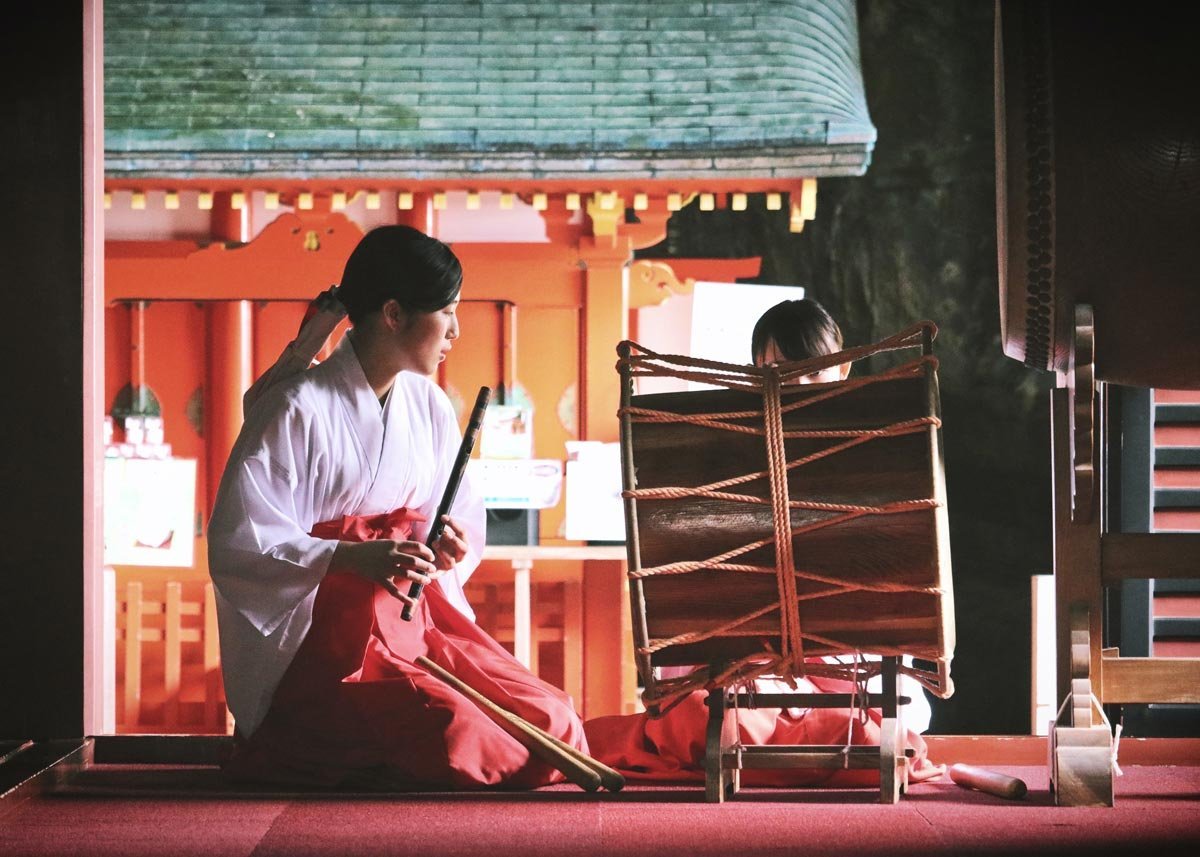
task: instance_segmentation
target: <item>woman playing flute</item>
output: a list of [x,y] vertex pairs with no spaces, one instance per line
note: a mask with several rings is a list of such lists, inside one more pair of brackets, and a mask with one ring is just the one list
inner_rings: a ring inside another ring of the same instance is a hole
[[[378,784],[407,788],[537,787],[563,778],[493,723],[478,707],[414,662],[426,656],[502,706],[573,746],[586,750],[581,722],[565,694],[537,678],[476,626],[462,586],[481,559],[485,518],[480,496],[464,478],[441,537],[428,548],[424,542],[459,446],[457,420],[446,394],[430,380],[460,334],[456,312],[462,280],[461,266],[448,246],[406,226],[381,226],[364,236],[348,260],[336,295],[352,326],[326,362],[305,369],[341,314],[330,292],[321,297],[297,339],[246,397],[246,420],[224,472],[208,531],[210,568],[216,592],[225,691],[236,722],[235,749],[224,770],[237,779],[324,786]],[[427,584],[411,622],[400,618],[412,582]]]

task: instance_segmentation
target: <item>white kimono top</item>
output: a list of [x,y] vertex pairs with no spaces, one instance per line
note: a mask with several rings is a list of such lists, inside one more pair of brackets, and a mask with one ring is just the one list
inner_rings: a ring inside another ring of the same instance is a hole
[[[369,386],[349,338],[345,336],[327,361],[264,391],[249,412],[226,467],[208,529],[208,558],[215,591],[226,697],[241,734],[250,737],[264,718],[275,690],[309,628],[316,592],[338,543],[308,536],[314,525],[346,515],[374,515],[405,507],[426,516],[428,522],[415,526],[412,540],[424,542],[457,454],[462,435],[446,394],[427,377],[402,371],[382,405]],[[466,474],[450,512],[464,529],[469,553],[438,582],[450,602],[471,619],[475,618],[462,587],[481,559],[485,538],[485,516],[482,500]]]

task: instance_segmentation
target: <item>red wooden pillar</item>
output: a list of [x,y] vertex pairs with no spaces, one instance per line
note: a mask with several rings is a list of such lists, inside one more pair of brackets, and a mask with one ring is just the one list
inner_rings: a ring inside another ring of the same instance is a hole
[[580,400],[583,404],[580,429],[580,439],[614,442],[618,439],[617,409],[620,401],[618,377],[615,369],[617,344],[628,336],[628,266],[632,259],[632,248],[627,238],[616,239],[583,237],[580,246],[580,260],[586,271],[582,315]]
[[[207,339],[208,344],[204,402],[205,467],[207,488],[206,520],[211,513],[222,473],[242,424],[242,396],[253,381],[253,331],[251,302],[243,300],[211,301],[206,304]],[[230,193],[215,194],[212,219],[212,234],[215,239],[243,242],[248,240],[247,210],[231,208]]]
[[[580,239],[580,258],[586,272],[584,285],[580,398],[582,406],[580,438],[614,443],[618,438],[619,377],[615,369],[617,344],[628,335],[628,266],[633,257],[630,239],[617,235],[594,236],[586,236]],[[585,562],[583,578],[584,619],[584,712],[587,717],[624,713],[624,704],[636,695],[630,627],[628,586],[622,562]]]
[[412,199],[411,207],[404,209],[398,208],[396,222],[397,224],[410,226],[428,235],[432,234],[433,226],[432,195],[425,192],[411,193]]

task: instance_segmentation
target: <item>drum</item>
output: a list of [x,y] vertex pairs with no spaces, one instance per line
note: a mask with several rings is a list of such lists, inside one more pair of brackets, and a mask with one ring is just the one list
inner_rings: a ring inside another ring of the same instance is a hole
[[[814,370],[808,361],[761,369],[654,355],[634,343],[622,343],[621,434],[634,640],[648,709],[663,695],[654,666],[694,666],[692,687],[729,685],[749,674],[812,671],[811,659],[827,655],[908,655],[937,664],[923,683],[938,695],[951,693],[948,669],[954,646],[953,599],[941,446],[936,360],[928,355],[875,374],[830,384],[792,385],[787,381]],[[721,389],[634,396],[634,378],[648,373],[686,378],[717,378]],[[844,359],[864,356],[870,350],[859,349]],[[821,361],[843,362],[839,354]],[[773,387],[772,371],[783,380]]]
[[1177,6],[1156,2],[1132,15],[1128,4],[1005,2],[997,5],[996,54],[997,192],[1000,318],[1004,354],[1038,369],[1068,371],[1077,304],[1090,305],[1094,317],[1095,379],[1127,385],[1178,389],[1200,387],[1200,245],[1194,230],[1200,219],[1200,112],[1193,108],[1200,63],[1190,29],[1174,24]]

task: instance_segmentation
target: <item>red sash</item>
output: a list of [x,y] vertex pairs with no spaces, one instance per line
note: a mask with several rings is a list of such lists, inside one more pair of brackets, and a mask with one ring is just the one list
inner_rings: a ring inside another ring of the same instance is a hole
[[[565,693],[533,675],[508,652],[450,604],[437,583],[425,587],[411,622],[401,619],[402,604],[376,584],[354,573],[328,574],[318,588],[309,631],[274,694],[266,719],[249,739],[239,742],[224,771],[234,779],[313,786],[380,786],[415,789],[504,787],[531,788],[563,780],[562,774],[531,756],[527,749],[492,722],[475,704],[412,662],[424,655],[502,706],[586,752],[582,723]],[[410,538],[413,523],[425,519],[402,508],[380,516],[352,516],[316,525],[312,536],[350,541]]]

